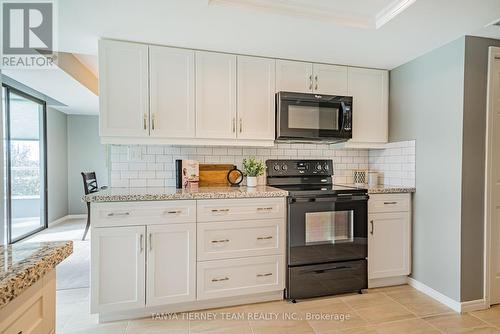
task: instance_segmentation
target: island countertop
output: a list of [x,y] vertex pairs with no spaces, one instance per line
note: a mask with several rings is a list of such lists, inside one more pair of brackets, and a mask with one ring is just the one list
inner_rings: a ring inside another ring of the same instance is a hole
[[221,199],[244,198],[259,198],[282,197],[286,197],[289,193],[283,190],[267,186],[247,187],[202,187],[183,189],[178,189],[174,187],[129,188],[111,188],[103,189],[95,193],[84,196],[83,200],[87,202],[109,202],[132,201],[150,201],[173,200]]
[[10,302],[52,270],[61,262],[73,252],[73,245],[72,241],[59,241],[55,242],[24,242],[11,245],[0,246],[0,310]]

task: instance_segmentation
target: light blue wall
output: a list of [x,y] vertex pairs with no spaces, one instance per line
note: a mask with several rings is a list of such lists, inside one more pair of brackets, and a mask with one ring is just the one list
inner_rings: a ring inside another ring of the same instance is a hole
[[463,102],[464,82],[464,58],[465,38],[460,39],[422,56],[391,71],[390,76],[390,108],[389,119],[390,141],[395,141],[416,139],[416,192],[413,198],[413,261],[412,276],[417,280],[455,300],[460,302],[460,256],[462,157]]
[[82,178],[80,174],[83,171],[96,171],[99,186],[108,185],[108,179],[106,149],[105,145],[100,144],[98,116],[68,115],[67,121],[68,141],[68,184],[69,214],[86,214],[86,205],[81,200],[83,193],[83,187]]
[[68,136],[67,127],[67,115],[51,107],[47,107],[47,166],[48,188],[48,220],[49,224],[58,219],[68,214],[68,149],[67,140]]

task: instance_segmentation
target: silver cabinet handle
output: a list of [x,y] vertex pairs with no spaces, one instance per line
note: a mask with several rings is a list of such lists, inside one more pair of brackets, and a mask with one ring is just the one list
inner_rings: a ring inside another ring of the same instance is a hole
[[373,235],[374,231],[374,221],[372,220],[370,220],[371,227],[370,234]]
[[315,90],[318,90],[318,77],[316,74],[315,79],[315,83],[316,81],[315,86]]
[[273,207],[259,207],[258,206],[257,211],[269,211],[273,210]]
[[239,121],[239,132],[242,133],[242,118],[240,118]]
[[128,216],[131,214],[128,212],[124,212],[120,213],[108,213],[107,215],[108,217],[121,216]]
[[230,241],[229,239],[223,239],[219,240],[212,240],[211,243],[226,243]]
[[260,277],[266,277],[274,275],[271,273],[265,273],[263,274],[258,274],[255,276]]
[[395,201],[391,202],[384,202],[384,205],[394,205],[398,203]]
[[232,132],[235,133],[236,131],[236,120],[234,117],[232,120]]
[[273,236],[267,236],[263,237],[257,237],[257,240],[268,240],[273,239]]
[[144,237],[143,234],[140,234],[140,252],[142,253],[144,249],[143,241]]
[[223,277],[225,278],[215,278],[210,281],[215,282],[227,281],[231,278],[228,277]]
[[310,84],[309,85],[309,90],[312,90],[313,83],[312,76],[311,74],[309,77]]
[[143,116],[143,129],[146,130],[147,130],[147,119],[148,117],[146,113],[144,113]]
[[211,211],[214,213],[220,212],[223,213],[228,212],[231,210],[229,209],[212,209]]
[[152,128],[150,129],[155,130],[155,125],[156,113],[153,113],[152,116]]
[[167,214],[178,214],[182,213],[182,210],[170,210],[172,211],[167,211]]
[[149,233],[149,249],[151,253],[152,250],[152,233]]

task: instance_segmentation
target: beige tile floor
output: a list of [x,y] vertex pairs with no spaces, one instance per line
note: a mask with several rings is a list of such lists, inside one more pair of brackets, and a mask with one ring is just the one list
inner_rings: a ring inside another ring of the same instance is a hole
[[[363,295],[348,295],[300,301],[296,304],[280,301],[204,311],[190,315],[191,319],[185,314],[177,314],[177,319],[155,320],[150,318],[101,324],[97,324],[97,316],[88,314],[88,288],[80,289],[62,290],[57,292],[57,333],[155,334],[162,333],[185,334],[189,333],[256,334],[342,333],[363,334],[375,333],[384,334],[465,333],[500,333],[500,306],[485,310],[460,315],[407,285],[394,287],[368,290]],[[204,320],[194,319],[194,316],[213,316],[216,320]],[[264,316],[273,320],[259,319]],[[327,320],[317,317],[331,317]],[[232,320],[227,317],[237,318]]]

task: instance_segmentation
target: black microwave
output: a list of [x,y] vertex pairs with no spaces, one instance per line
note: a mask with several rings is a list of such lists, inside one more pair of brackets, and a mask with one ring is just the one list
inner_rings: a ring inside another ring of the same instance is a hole
[[286,92],[281,91],[276,94],[276,141],[294,141],[305,142],[309,141],[338,142],[346,141],[352,137],[352,97],[345,96],[325,95],[304,93]]

